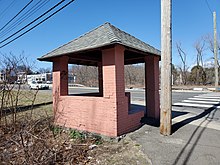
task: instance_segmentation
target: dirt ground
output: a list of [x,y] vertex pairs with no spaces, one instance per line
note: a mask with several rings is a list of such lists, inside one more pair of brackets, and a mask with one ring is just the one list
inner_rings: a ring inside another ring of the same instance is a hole
[[3,165],[14,164],[18,165],[29,164],[49,164],[53,165],[59,164],[70,165],[74,164],[85,165],[94,165],[98,164],[105,165],[146,165],[151,164],[150,160],[143,154],[139,145],[135,143],[127,136],[120,139],[115,139],[105,138],[99,135],[84,132],[80,132],[76,130],[63,128],[54,126],[50,117],[46,118],[39,118],[34,120],[23,117],[22,119],[10,124],[4,125],[0,125],[0,164]]
[[150,165],[152,164],[149,158],[145,155],[143,153],[141,150],[141,146],[136,143],[135,143],[128,137],[126,137],[121,140],[122,141],[117,142],[113,142],[104,144],[99,146],[94,150],[93,150],[89,153],[91,153],[94,155],[95,159],[91,162],[88,164],[96,165],[94,164],[109,165]]

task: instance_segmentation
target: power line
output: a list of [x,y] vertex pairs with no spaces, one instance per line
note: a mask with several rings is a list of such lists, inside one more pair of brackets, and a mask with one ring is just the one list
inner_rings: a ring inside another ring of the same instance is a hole
[[9,39],[23,30],[35,22],[41,18],[54,9],[64,2],[66,0],[63,0],[61,1],[48,10],[38,17],[22,28],[8,37],[0,42],[0,44],[1,44]]
[[32,30],[47,20],[62,10],[73,2],[75,0],[72,0],[65,5],[61,7],[61,8],[54,12],[50,15],[44,19],[34,26],[24,32],[15,38],[4,44],[5,45],[0,46],[0,48],[2,48],[7,45],[21,37],[25,34]]
[[[213,11],[210,6],[208,1],[206,0],[205,1],[207,6],[211,14],[212,17],[213,15]],[[220,34],[219,31],[220,33],[218,23],[216,23],[217,25],[217,30],[218,34]]]
[[16,1],[17,0],[13,0],[8,6],[8,7],[5,8],[0,14],[0,18],[2,18],[10,7],[12,7]]
[[22,15],[14,22],[11,25],[1,32],[0,33],[0,38],[4,37],[6,35],[16,28],[18,26],[21,24],[35,13],[40,9],[47,3],[51,0],[44,1],[41,3],[39,3],[43,0],[41,0],[39,1],[27,11]]
[[1,31],[2,30],[9,24],[22,12],[34,1],[32,0],[28,2],[17,14],[4,25],[0,30]]
[[207,6],[212,16],[213,12],[211,9],[209,4],[207,0],[205,0]]

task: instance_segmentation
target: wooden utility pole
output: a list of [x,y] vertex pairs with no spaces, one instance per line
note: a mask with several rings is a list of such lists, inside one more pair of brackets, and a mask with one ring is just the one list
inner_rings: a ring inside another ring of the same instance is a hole
[[170,135],[171,133],[171,129],[172,121],[171,117],[172,107],[172,89],[171,82],[172,78],[171,74],[172,54],[172,33],[171,26],[172,28],[171,17],[171,12],[172,0],[161,0],[161,100],[160,127],[160,133],[164,135]]
[[217,37],[216,22],[216,12],[213,12],[213,16],[214,30],[214,59],[215,63],[214,61],[215,67],[215,90],[218,90],[219,79],[218,74],[218,54],[217,41]]

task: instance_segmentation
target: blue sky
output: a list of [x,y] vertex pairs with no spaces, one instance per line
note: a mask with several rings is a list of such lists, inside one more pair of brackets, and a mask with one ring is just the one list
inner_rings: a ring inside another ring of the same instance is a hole
[[[30,60],[35,61],[39,57],[56,48],[70,41],[106,22],[109,22],[115,26],[126,32],[159,49],[160,49],[160,0],[81,0],[77,0],[62,11],[35,29],[14,42],[0,49],[0,53],[7,53],[11,52],[18,56],[23,50]],[[173,0],[172,12],[173,42],[173,62],[176,66],[181,64],[175,47],[175,42],[181,42],[184,49],[188,56],[188,64],[189,66],[195,63],[196,56],[196,52],[193,46],[195,42],[203,36],[207,34],[213,35],[213,27],[212,14],[209,9],[205,0]],[[1,27],[26,4],[29,0],[20,1],[8,10],[8,13],[2,16],[0,12],[0,25]],[[220,4],[218,0],[207,0],[211,9],[217,11],[218,33],[220,33]],[[27,22],[23,24],[23,26],[38,15],[59,1],[57,0],[50,0],[46,6]],[[0,0],[0,11],[5,9],[12,0]],[[51,63],[37,61],[35,65],[37,68],[46,67],[51,67]],[[204,59],[209,59],[212,55],[208,50],[204,52]],[[1,41],[4,38],[0,38]]]

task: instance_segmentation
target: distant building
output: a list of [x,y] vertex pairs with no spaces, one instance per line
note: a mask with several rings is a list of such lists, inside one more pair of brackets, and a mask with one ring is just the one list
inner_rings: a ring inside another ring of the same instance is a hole
[[18,72],[17,77],[17,83],[22,84],[26,83],[27,81],[27,76],[26,72]]
[[8,69],[0,71],[0,83],[6,82],[7,83],[14,84],[12,83],[17,83],[22,84],[26,82],[26,73],[24,72],[18,72],[17,74],[12,70],[6,70]]
[[44,82],[48,83],[52,82],[52,73],[43,73],[41,74],[37,74],[27,75],[27,83],[29,84],[33,81],[40,82]]
[[17,77],[13,74],[11,73],[13,72],[8,72],[4,70],[3,70],[1,71],[0,72],[0,83],[6,82],[7,83],[14,83],[16,81]]

